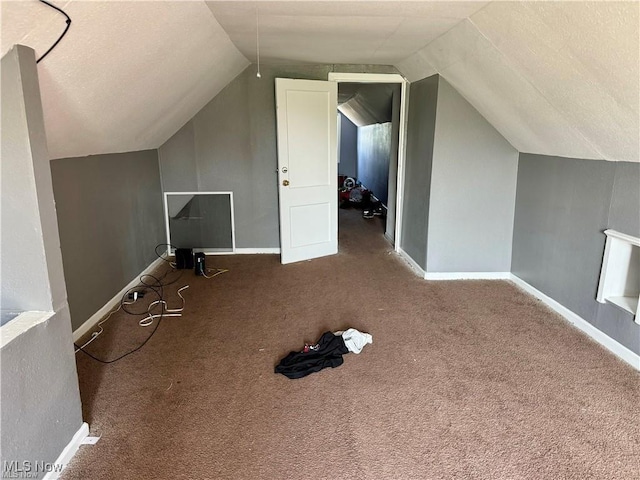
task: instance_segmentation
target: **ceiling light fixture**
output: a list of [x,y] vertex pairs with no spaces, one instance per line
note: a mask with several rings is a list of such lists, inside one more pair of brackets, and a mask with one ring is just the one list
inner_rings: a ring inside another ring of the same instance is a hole
[[257,78],[261,78],[260,67],[260,51],[259,30],[259,20],[258,11],[256,7],[256,40],[257,62],[257,72],[256,76]]

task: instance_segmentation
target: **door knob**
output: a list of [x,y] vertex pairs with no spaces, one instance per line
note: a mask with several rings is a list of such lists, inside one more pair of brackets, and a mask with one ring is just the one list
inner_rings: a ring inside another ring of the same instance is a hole
[[283,186],[287,186],[291,183],[289,181],[285,179],[286,180],[283,180],[282,184]]

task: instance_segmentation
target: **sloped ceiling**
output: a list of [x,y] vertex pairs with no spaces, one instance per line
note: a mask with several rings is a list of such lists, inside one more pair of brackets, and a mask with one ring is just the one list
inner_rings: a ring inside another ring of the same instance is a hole
[[[571,157],[639,161],[639,93],[638,2],[535,2],[317,1],[260,2],[176,1],[53,1],[67,11],[74,21],[67,36],[39,66],[46,126],[52,158],[159,147],[256,57],[256,28],[259,23],[261,60],[266,63],[345,63],[394,65],[413,81],[439,72],[520,151]],[[35,0],[2,1],[2,55],[16,42],[32,46],[39,56],[52,44],[64,27],[64,17]]]
[[514,147],[523,152],[593,159],[639,161],[639,61],[638,2],[408,2],[398,1],[376,2],[214,2],[206,2],[224,29],[243,54],[252,61],[256,61],[256,27],[260,28],[261,59],[266,62],[301,62],[393,64],[412,81],[438,73],[450,83],[493,124]]
[[[250,63],[235,47],[204,2],[139,1],[119,2],[59,1],[53,3],[64,9],[73,21],[65,38],[38,66],[50,158],[82,156],[92,154],[132,151],[159,147]],[[2,56],[15,44],[20,43],[34,48],[37,56],[42,55],[61,33],[65,25],[64,17],[49,7],[35,0],[3,1],[1,5],[2,21],[1,46]]]
[[297,1],[208,1],[207,4],[231,39],[244,55],[253,62],[257,61],[256,48],[256,28],[260,31],[261,60],[271,63],[316,63],[393,64],[413,53],[486,5],[489,2],[469,1],[434,2],[430,1]]
[[639,2],[497,2],[490,4],[395,66],[413,81],[437,71],[489,120],[515,148],[523,152],[592,159],[639,161],[639,81]]

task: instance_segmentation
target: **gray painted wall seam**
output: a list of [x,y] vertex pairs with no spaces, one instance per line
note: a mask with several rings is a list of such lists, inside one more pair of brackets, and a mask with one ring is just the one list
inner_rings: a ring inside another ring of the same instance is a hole
[[[157,159],[159,176],[161,184],[162,186],[163,182],[163,174],[164,176],[162,165],[162,153],[159,148],[157,150],[156,148],[157,155]],[[163,199],[163,205],[164,203],[164,197]]]
[[514,207],[512,221],[513,229],[512,227],[511,244],[511,250],[509,270],[510,273],[514,273],[513,270],[514,248],[513,247],[515,240],[516,229],[515,226],[516,216],[517,202],[517,198],[519,186],[520,178],[520,160],[521,152],[518,152],[518,160],[516,170],[516,194],[514,203]]
[[[433,145],[431,151],[431,157],[432,167],[429,173],[429,188],[431,189],[433,178],[433,154],[437,140],[435,134],[438,130],[438,105],[440,98],[439,91],[440,93],[440,83],[442,80],[442,76],[438,73],[436,73],[437,80],[436,84],[435,97],[436,99],[434,123],[434,130]],[[424,268],[425,272],[429,272],[429,249],[430,239],[428,234],[425,247],[426,262]],[[427,213],[427,233],[432,229],[432,219],[431,215],[432,203],[429,202]]]
[[613,205],[613,199],[615,194],[616,184],[615,180],[618,172],[618,165],[616,164],[614,171],[613,181],[612,183],[611,192],[609,196],[609,208],[607,214],[607,227],[610,225]]
[[[433,155],[436,143],[436,133],[438,130],[438,113],[440,97],[440,82],[443,80],[439,72],[436,76],[435,97],[434,108],[433,133],[433,137],[431,149],[431,160],[430,158],[431,166],[428,174],[428,178],[430,193],[431,198],[431,189],[433,182]],[[429,272],[429,254],[430,248],[429,233],[431,230],[431,213],[432,205],[430,199],[429,201],[427,210],[425,213],[427,217],[427,234],[425,246],[425,263],[424,268],[425,272]]]

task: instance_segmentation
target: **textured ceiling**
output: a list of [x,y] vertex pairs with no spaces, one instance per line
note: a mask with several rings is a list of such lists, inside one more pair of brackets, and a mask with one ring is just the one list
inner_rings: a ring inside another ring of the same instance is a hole
[[[123,2],[53,1],[55,5],[62,7],[73,20],[66,38],[38,65],[49,150],[52,158],[139,150],[158,147],[171,136],[231,80],[246,67],[249,63],[236,48],[203,2]],[[3,56],[16,42],[35,48],[37,57],[45,52],[64,29],[64,17],[36,0],[3,1],[1,6],[2,18],[1,48]]]
[[[260,2],[148,1],[56,1],[74,20],[67,36],[39,66],[46,126],[51,157],[73,156],[159,147],[256,57],[256,17],[260,26],[261,61],[272,63],[332,63],[393,64],[413,81],[439,72],[520,151],[571,157],[638,161],[639,106],[638,2],[536,2],[318,1]],[[2,1],[2,55],[16,42],[32,46],[40,56],[64,29],[64,17],[35,0]]]
[[238,49],[252,62],[256,62],[256,29],[259,24],[261,61],[273,63],[290,63],[295,62],[314,63],[392,64],[410,55],[460,22],[489,2],[369,1],[300,1],[290,2],[257,1],[208,1],[207,4]]
[[523,152],[593,159],[639,161],[639,7],[638,2],[496,2],[487,6],[395,66],[412,81],[438,72],[489,120],[515,148]]

